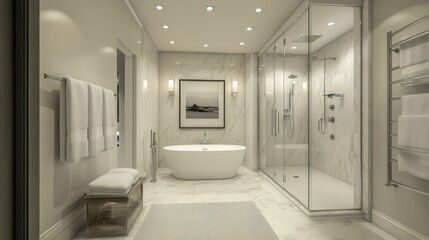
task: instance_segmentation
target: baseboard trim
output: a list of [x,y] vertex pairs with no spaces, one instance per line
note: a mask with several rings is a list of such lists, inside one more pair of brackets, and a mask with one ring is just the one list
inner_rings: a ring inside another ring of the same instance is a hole
[[86,212],[85,206],[83,205],[70,213],[65,217],[52,226],[52,227],[40,235],[40,240],[53,240],[66,229],[74,222]]
[[372,222],[373,223],[387,232],[392,235],[399,239],[416,240],[429,240],[429,237],[425,236],[422,234],[397,221],[384,214],[379,211],[373,209],[371,214]]

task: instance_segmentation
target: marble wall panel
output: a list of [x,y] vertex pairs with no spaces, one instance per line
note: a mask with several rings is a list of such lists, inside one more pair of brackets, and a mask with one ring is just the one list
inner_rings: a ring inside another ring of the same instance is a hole
[[[170,145],[185,144],[198,144],[203,136],[203,132],[206,131],[212,144],[232,144],[245,145],[246,134],[245,131],[246,124],[245,117],[246,110],[245,101],[246,96],[245,81],[245,54],[239,54],[185,53],[173,52],[159,52],[159,125],[160,129],[159,140],[159,152],[160,166],[165,167],[167,165],[162,147]],[[225,118],[225,129],[179,129],[179,79],[221,80],[225,80]],[[168,91],[168,80],[175,80],[175,96],[169,96]],[[232,80],[238,80],[238,96],[234,97],[231,94]]]

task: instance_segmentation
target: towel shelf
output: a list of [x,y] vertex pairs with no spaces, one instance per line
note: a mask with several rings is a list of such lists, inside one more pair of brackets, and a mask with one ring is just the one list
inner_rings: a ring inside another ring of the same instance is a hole
[[[402,187],[422,194],[429,195],[429,185],[426,180],[416,178],[406,173],[396,171],[398,161],[395,155],[398,151],[402,151],[412,153],[429,154],[429,149],[419,149],[396,145],[397,134],[395,130],[398,126],[398,121],[394,118],[393,114],[398,106],[398,104],[393,104],[402,99],[396,96],[406,95],[404,94],[397,93],[398,89],[395,89],[395,96],[393,96],[393,86],[398,85],[403,87],[417,85],[429,84],[429,74],[413,77],[395,80],[393,80],[393,72],[400,69],[402,67],[393,65],[392,57],[399,58],[400,50],[400,45],[413,40],[429,33],[428,27],[419,30],[421,31],[416,30],[415,26],[427,26],[429,15],[427,15],[395,31],[391,31],[387,32],[387,101],[388,105],[387,112],[387,120],[386,122],[388,126],[387,136],[387,181],[385,185],[388,187]],[[407,30],[412,30],[417,33],[402,40],[393,41],[393,37]],[[405,91],[408,94],[416,89],[411,88]],[[417,92],[421,94],[421,90]],[[421,23],[427,24],[423,25]]]

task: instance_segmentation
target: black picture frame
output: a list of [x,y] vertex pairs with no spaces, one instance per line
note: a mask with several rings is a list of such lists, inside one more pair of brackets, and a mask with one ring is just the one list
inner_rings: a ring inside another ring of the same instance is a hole
[[[179,128],[182,129],[225,129],[225,80],[214,80],[192,79],[180,79],[179,82]],[[210,120],[206,119],[197,119],[203,122],[203,121],[207,123],[206,125],[200,123],[198,126],[186,123],[186,104],[183,104],[184,97],[186,89],[185,84],[203,84],[206,83],[212,85],[214,83],[218,83],[223,86],[219,87],[220,91],[221,89],[220,97],[218,101],[219,103],[219,115],[220,121],[217,121],[222,125],[217,126],[210,124]]]

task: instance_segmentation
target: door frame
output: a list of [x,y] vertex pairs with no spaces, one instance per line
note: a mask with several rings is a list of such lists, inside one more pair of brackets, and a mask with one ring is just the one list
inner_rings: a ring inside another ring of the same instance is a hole
[[39,81],[40,77],[39,70],[39,26],[40,4],[39,0],[14,0],[14,41],[15,45],[14,52],[14,131],[14,198],[15,202],[14,209],[14,239],[18,240],[39,239]]

